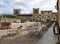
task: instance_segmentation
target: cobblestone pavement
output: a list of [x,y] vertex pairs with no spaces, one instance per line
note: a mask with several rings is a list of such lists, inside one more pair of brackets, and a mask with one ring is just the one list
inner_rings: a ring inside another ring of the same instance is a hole
[[37,43],[38,44],[55,44],[57,41],[57,35],[54,35],[53,32],[53,24],[49,29],[43,36]]

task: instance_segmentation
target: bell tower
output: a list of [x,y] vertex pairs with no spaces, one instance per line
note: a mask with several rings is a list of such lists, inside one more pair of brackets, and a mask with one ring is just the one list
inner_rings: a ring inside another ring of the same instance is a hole
[[39,16],[39,8],[33,8],[33,12],[32,19],[34,19],[36,21]]
[[14,14],[20,14],[21,10],[19,9],[14,9]]
[[33,16],[38,16],[39,14],[39,8],[33,8]]
[[33,14],[39,14],[39,8],[33,8]]

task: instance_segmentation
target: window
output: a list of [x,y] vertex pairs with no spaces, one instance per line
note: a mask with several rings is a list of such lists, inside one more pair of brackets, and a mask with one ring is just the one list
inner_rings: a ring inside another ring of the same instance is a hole
[[49,19],[49,16],[48,17]]

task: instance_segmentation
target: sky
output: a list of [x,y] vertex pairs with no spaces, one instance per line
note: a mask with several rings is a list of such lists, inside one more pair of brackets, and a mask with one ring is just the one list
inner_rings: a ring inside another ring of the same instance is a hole
[[57,0],[0,0],[0,13],[8,14],[12,14],[13,13],[13,9],[21,9],[21,13],[32,13],[32,9],[35,8],[39,8],[41,10],[39,11],[44,10],[52,10],[53,12],[57,12],[57,10],[55,8]]

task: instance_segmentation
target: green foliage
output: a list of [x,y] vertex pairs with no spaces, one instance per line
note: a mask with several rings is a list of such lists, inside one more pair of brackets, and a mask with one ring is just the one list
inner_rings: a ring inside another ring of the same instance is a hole
[[16,16],[16,18],[22,20],[26,19],[26,17],[24,16]]

